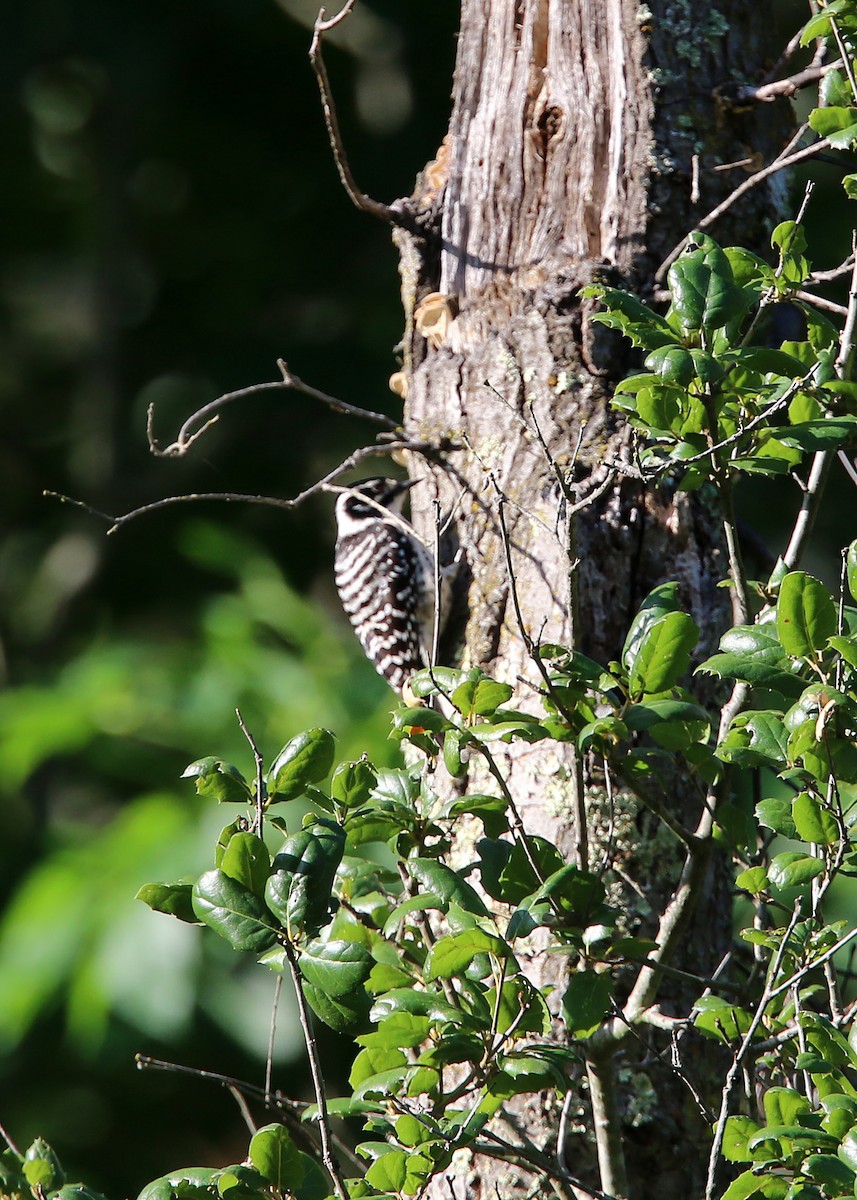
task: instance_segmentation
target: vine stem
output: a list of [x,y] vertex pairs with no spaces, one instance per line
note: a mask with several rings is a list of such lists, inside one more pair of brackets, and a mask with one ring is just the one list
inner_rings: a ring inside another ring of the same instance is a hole
[[303,991],[301,975],[294,949],[290,941],[286,939],[282,942],[288,963],[297,1001],[299,1018],[305,1042],[319,1114],[318,1122],[321,1141],[323,1162],[333,1183],[339,1200],[348,1200],[348,1194],[331,1143],[331,1134],[326,1095],[318,1052],[310,1017]]

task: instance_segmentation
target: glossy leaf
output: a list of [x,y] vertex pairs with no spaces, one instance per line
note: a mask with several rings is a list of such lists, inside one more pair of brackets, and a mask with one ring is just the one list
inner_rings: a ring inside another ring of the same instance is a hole
[[672,298],[671,311],[682,330],[689,332],[721,328],[744,311],[746,306],[743,294],[735,285],[730,263],[725,254],[706,234],[690,234],[687,248],[671,267],[668,274],[668,283]]
[[153,883],[144,885],[138,891],[135,898],[142,901],[155,911],[171,915],[186,923],[198,923],[192,902],[192,883],[163,884]]
[[598,1028],[608,1011],[614,990],[613,981],[608,973],[599,973],[592,970],[580,970],[573,974],[564,994],[562,1005],[569,1036],[578,1040],[591,1036]]
[[460,975],[479,953],[487,953],[499,959],[505,960],[512,952],[503,940],[478,928],[466,929],[439,939],[431,949],[427,958],[425,968],[427,979],[450,979]]
[[774,856],[768,868],[768,874],[772,884],[780,889],[802,886],[825,872],[823,860],[792,851],[786,851]]
[[265,891],[267,903],[292,937],[303,930],[316,930],[328,919],[334,877],[345,849],[345,833],[341,826],[331,821],[320,820],[287,839],[274,861]]
[[301,1183],[304,1173],[304,1166],[301,1155],[284,1126],[278,1123],[273,1123],[258,1129],[250,1141],[248,1156],[253,1167],[268,1181],[276,1187],[283,1190],[293,1190]]
[[356,808],[367,802],[377,782],[377,775],[373,766],[364,757],[356,761],[340,763],[334,772],[330,786],[330,795],[339,804],[348,809]]
[[236,766],[214,756],[209,756],[191,764],[182,772],[182,778],[194,778],[197,794],[211,797],[221,802],[248,803],[252,798],[250,786]]
[[271,947],[277,939],[271,914],[262,899],[218,869],[214,869],[201,876],[193,886],[192,895],[193,910],[198,920],[213,929],[236,950],[259,953]]
[[647,630],[629,664],[629,687],[632,695],[659,693],[673,687],[689,667],[690,655],[699,637],[698,628],[690,615],[683,612],[674,612],[666,615]]
[[831,636],[836,633],[837,623],[836,608],[828,590],[820,581],[801,571],[792,571],[781,582],[777,605],[777,631],[779,639],[786,653],[796,658],[817,658]]
[[320,783],[328,774],[333,764],[335,752],[335,742],[332,734],[324,728],[313,728],[297,735],[289,741],[277,756],[268,774],[268,791],[271,802],[287,801],[302,795],[307,785]]
[[321,991],[334,998],[344,997],[361,987],[371,972],[374,960],[366,947],[356,943],[342,940],[321,941],[316,939],[308,943],[301,953],[298,960],[301,972],[305,979]]
[[219,864],[222,872],[259,896],[263,896],[270,869],[270,856],[264,841],[249,832],[238,832],[229,840]]
[[795,827],[798,835],[805,842],[826,845],[834,845],[839,839],[839,828],[832,814],[824,808],[816,798],[808,793],[802,793],[793,800],[792,811]]

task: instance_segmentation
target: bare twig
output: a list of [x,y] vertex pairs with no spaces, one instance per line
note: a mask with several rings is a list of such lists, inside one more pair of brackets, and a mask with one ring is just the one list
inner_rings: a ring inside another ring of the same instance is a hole
[[[796,569],[813,529],[821,497],[832,460],[832,452],[826,449],[815,454],[798,516],[783,560],[789,570]],[[836,374],[842,380],[851,379],[857,336],[857,255],[853,262],[847,314],[836,362]]]
[[240,1112],[251,1135],[254,1135],[257,1131],[257,1125],[253,1118],[246,1100],[244,1096],[237,1086],[228,1083],[226,1087],[235,1100]]
[[246,725],[239,709],[235,709],[239,725],[253,753],[256,770],[256,835],[261,839],[263,832],[263,819],[267,798],[263,770],[263,758],[253,737]]
[[846,316],[848,311],[847,307],[804,290],[799,290],[794,293],[796,298],[819,309],[830,312],[840,316]]
[[401,440],[391,440],[384,443],[362,447],[349,455],[323,477],[293,498],[280,498],[261,495],[228,492],[194,493],[166,497],[118,516],[104,513],[81,501],[58,492],[46,489],[44,495],[78,507],[109,523],[108,535],[113,534],[137,518],[176,504],[194,502],[212,501],[258,505],[288,510],[293,509],[318,492],[330,490],[331,483],[340,475],[354,468],[362,462],[373,457],[385,457],[397,450],[406,450],[427,455],[436,452],[437,448],[426,443]]
[[347,0],[338,15],[326,20],[324,7],[320,11],[315,24],[309,53],[310,63],[317,80],[328,138],[337,171],[344,189],[355,207],[390,224],[401,227],[418,236],[425,237],[426,231],[414,215],[402,207],[386,205],[371,198],[357,187],[347,158],[328,76],[322,53],[323,34],[345,19],[353,7],[355,0]]
[[318,1123],[324,1164],[340,1200],[348,1200],[348,1193],[332,1148],[330,1126],[324,1082],[311,1020],[304,995],[300,971],[294,949],[287,937],[282,943],[288,963],[297,1001],[299,1018],[307,1052],[318,1110]]
[[270,1028],[266,1059],[265,1080],[265,1090],[266,1102],[270,1104],[274,1051],[278,1011],[283,979],[282,973],[277,973],[276,978],[274,996],[272,1004]]
[[[707,228],[723,215],[744,194],[772,175],[816,155],[829,146],[829,140],[825,138],[793,153],[787,153],[789,147],[769,164],[742,182],[718,205],[699,221],[693,229],[678,243],[659,267],[654,277],[657,282],[662,281],[668,269],[682,251],[692,233],[701,231]],[[800,137],[808,129],[804,125],[799,132]],[[792,139],[790,146],[796,144],[796,139]]]
[[713,1200],[717,1172],[733,1090],[745,1058],[768,1005],[775,995],[791,986],[792,980],[782,987],[774,989],[770,985],[779,972],[791,935],[800,917],[800,899],[795,904],[790,921],[770,966],[766,984],[746,1033],[734,1057],[726,1076],[721,1094],[721,1105],[709,1159],[707,1183],[705,1195],[706,1200]]
[[2,1124],[0,1122],[0,1135],[6,1143],[8,1147],[18,1158],[23,1159],[23,1155]]
[[225,393],[201,407],[185,420],[174,441],[164,447],[160,446],[154,434],[155,404],[150,404],[147,411],[147,437],[150,450],[157,457],[183,457],[199,438],[214,424],[219,420],[219,410],[232,402],[268,392],[295,390],[319,401],[338,413],[354,416],[376,423],[391,431],[400,429],[399,423],[383,414],[349,404],[306,384],[290,371],[286,363],[281,359],[277,362],[283,377],[281,381],[273,381],[252,385]]
[[840,67],[844,64],[841,59],[827,64],[814,64],[788,77],[765,83],[757,87],[746,85],[738,89],[737,97],[739,101],[770,102],[781,96],[790,97],[803,88],[817,83],[829,71]]

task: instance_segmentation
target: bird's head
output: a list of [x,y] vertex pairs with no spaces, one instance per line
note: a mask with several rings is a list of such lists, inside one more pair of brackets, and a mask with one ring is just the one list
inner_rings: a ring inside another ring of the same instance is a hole
[[401,515],[405,495],[418,480],[399,480],[383,477],[371,477],[351,484],[349,491],[341,493],[336,504],[336,514],[338,522],[377,519],[382,516],[378,507]]

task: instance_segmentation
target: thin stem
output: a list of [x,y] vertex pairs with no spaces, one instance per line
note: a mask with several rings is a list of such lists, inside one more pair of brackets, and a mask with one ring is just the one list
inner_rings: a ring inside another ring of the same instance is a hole
[[727,1074],[721,1094],[721,1106],[709,1159],[707,1182],[705,1196],[707,1200],[713,1200],[718,1167],[733,1090],[745,1058],[768,1005],[775,995],[791,986],[794,981],[790,980],[779,989],[771,989],[770,984],[778,974],[792,933],[800,917],[800,901],[797,900],[789,924],[772,961],[768,974],[768,981],[757,1006],[749,1027],[734,1057]]
[[350,168],[341,133],[328,75],[322,53],[322,35],[347,16],[353,6],[354,0],[349,0],[337,16],[326,21],[323,7],[315,23],[309,54],[310,63],[317,80],[328,139],[338,174],[344,190],[355,207],[390,224],[401,227],[414,234],[425,237],[426,233],[414,215],[401,207],[392,207],[372,199],[358,188]]
[[267,796],[264,778],[264,760],[253,737],[244,721],[240,710],[236,708],[236,715],[241,729],[249,745],[254,756],[256,771],[256,835],[261,839],[263,834],[263,821],[266,804]]
[[282,974],[278,973],[275,978],[275,988],[272,1006],[268,1045],[266,1059],[265,1082],[265,1093],[266,1103],[270,1103],[272,1080],[274,1051],[278,1012],[283,980]]
[[331,1143],[331,1135],[325,1088],[315,1039],[310,1016],[303,991],[301,975],[294,949],[287,937],[282,943],[289,966],[297,1002],[299,1018],[304,1037],[319,1114],[318,1121],[321,1140],[323,1161],[340,1200],[348,1200],[348,1195]]
[[0,1123],[0,1135],[6,1143],[8,1147],[19,1159],[23,1159],[23,1155],[4,1127],[2,1123]]
[[[792,571],[798,565],[813,530],[822,495],[834,453],[826,449],[815,454],[799,512],[788,547],[783,557],[784,564]],[[852,270],[847,314],[836,362],[836,372],[839,380],[849,380],[852,376],[857,335],[857,256],[855,256]]]
[[330,485],[338,476],[352,469],[367,459],[375,457],[386,457],[398,450],[408,450],[430,456],[436,453],[439,447],[423,442],[410,442],[406,440],[391,440],[382,444],[362,447],[349,455],[323,477],[292,498],[280,498],[261,495],[228,492],[194,493],[164,497],[157,501],[139,507],[119,516],[104,513],[82,501],[52,490],[44,489],[43,495],[77,507],[111,524],[106,534],[112,535],[137,518],[176,504],[214,501],[232,503],[244,503],[292,510],[310,497],[322,491],[330,490]]
[[[655,280],[659,281],[664,278],[668,269],[683,250],[689,236],[710,226],[747,192],[772,175],[819,153],[830,145],[828,139],[824,138],[793,153],[787,153],[789,147],[766,167],[755,173],[735,188],[732,193],[703,218],[696,225],[674,248],[661,265],[655,275]],[[807,131],[808,126],[803,126],[789,146],[797,144],[797,140]]]

